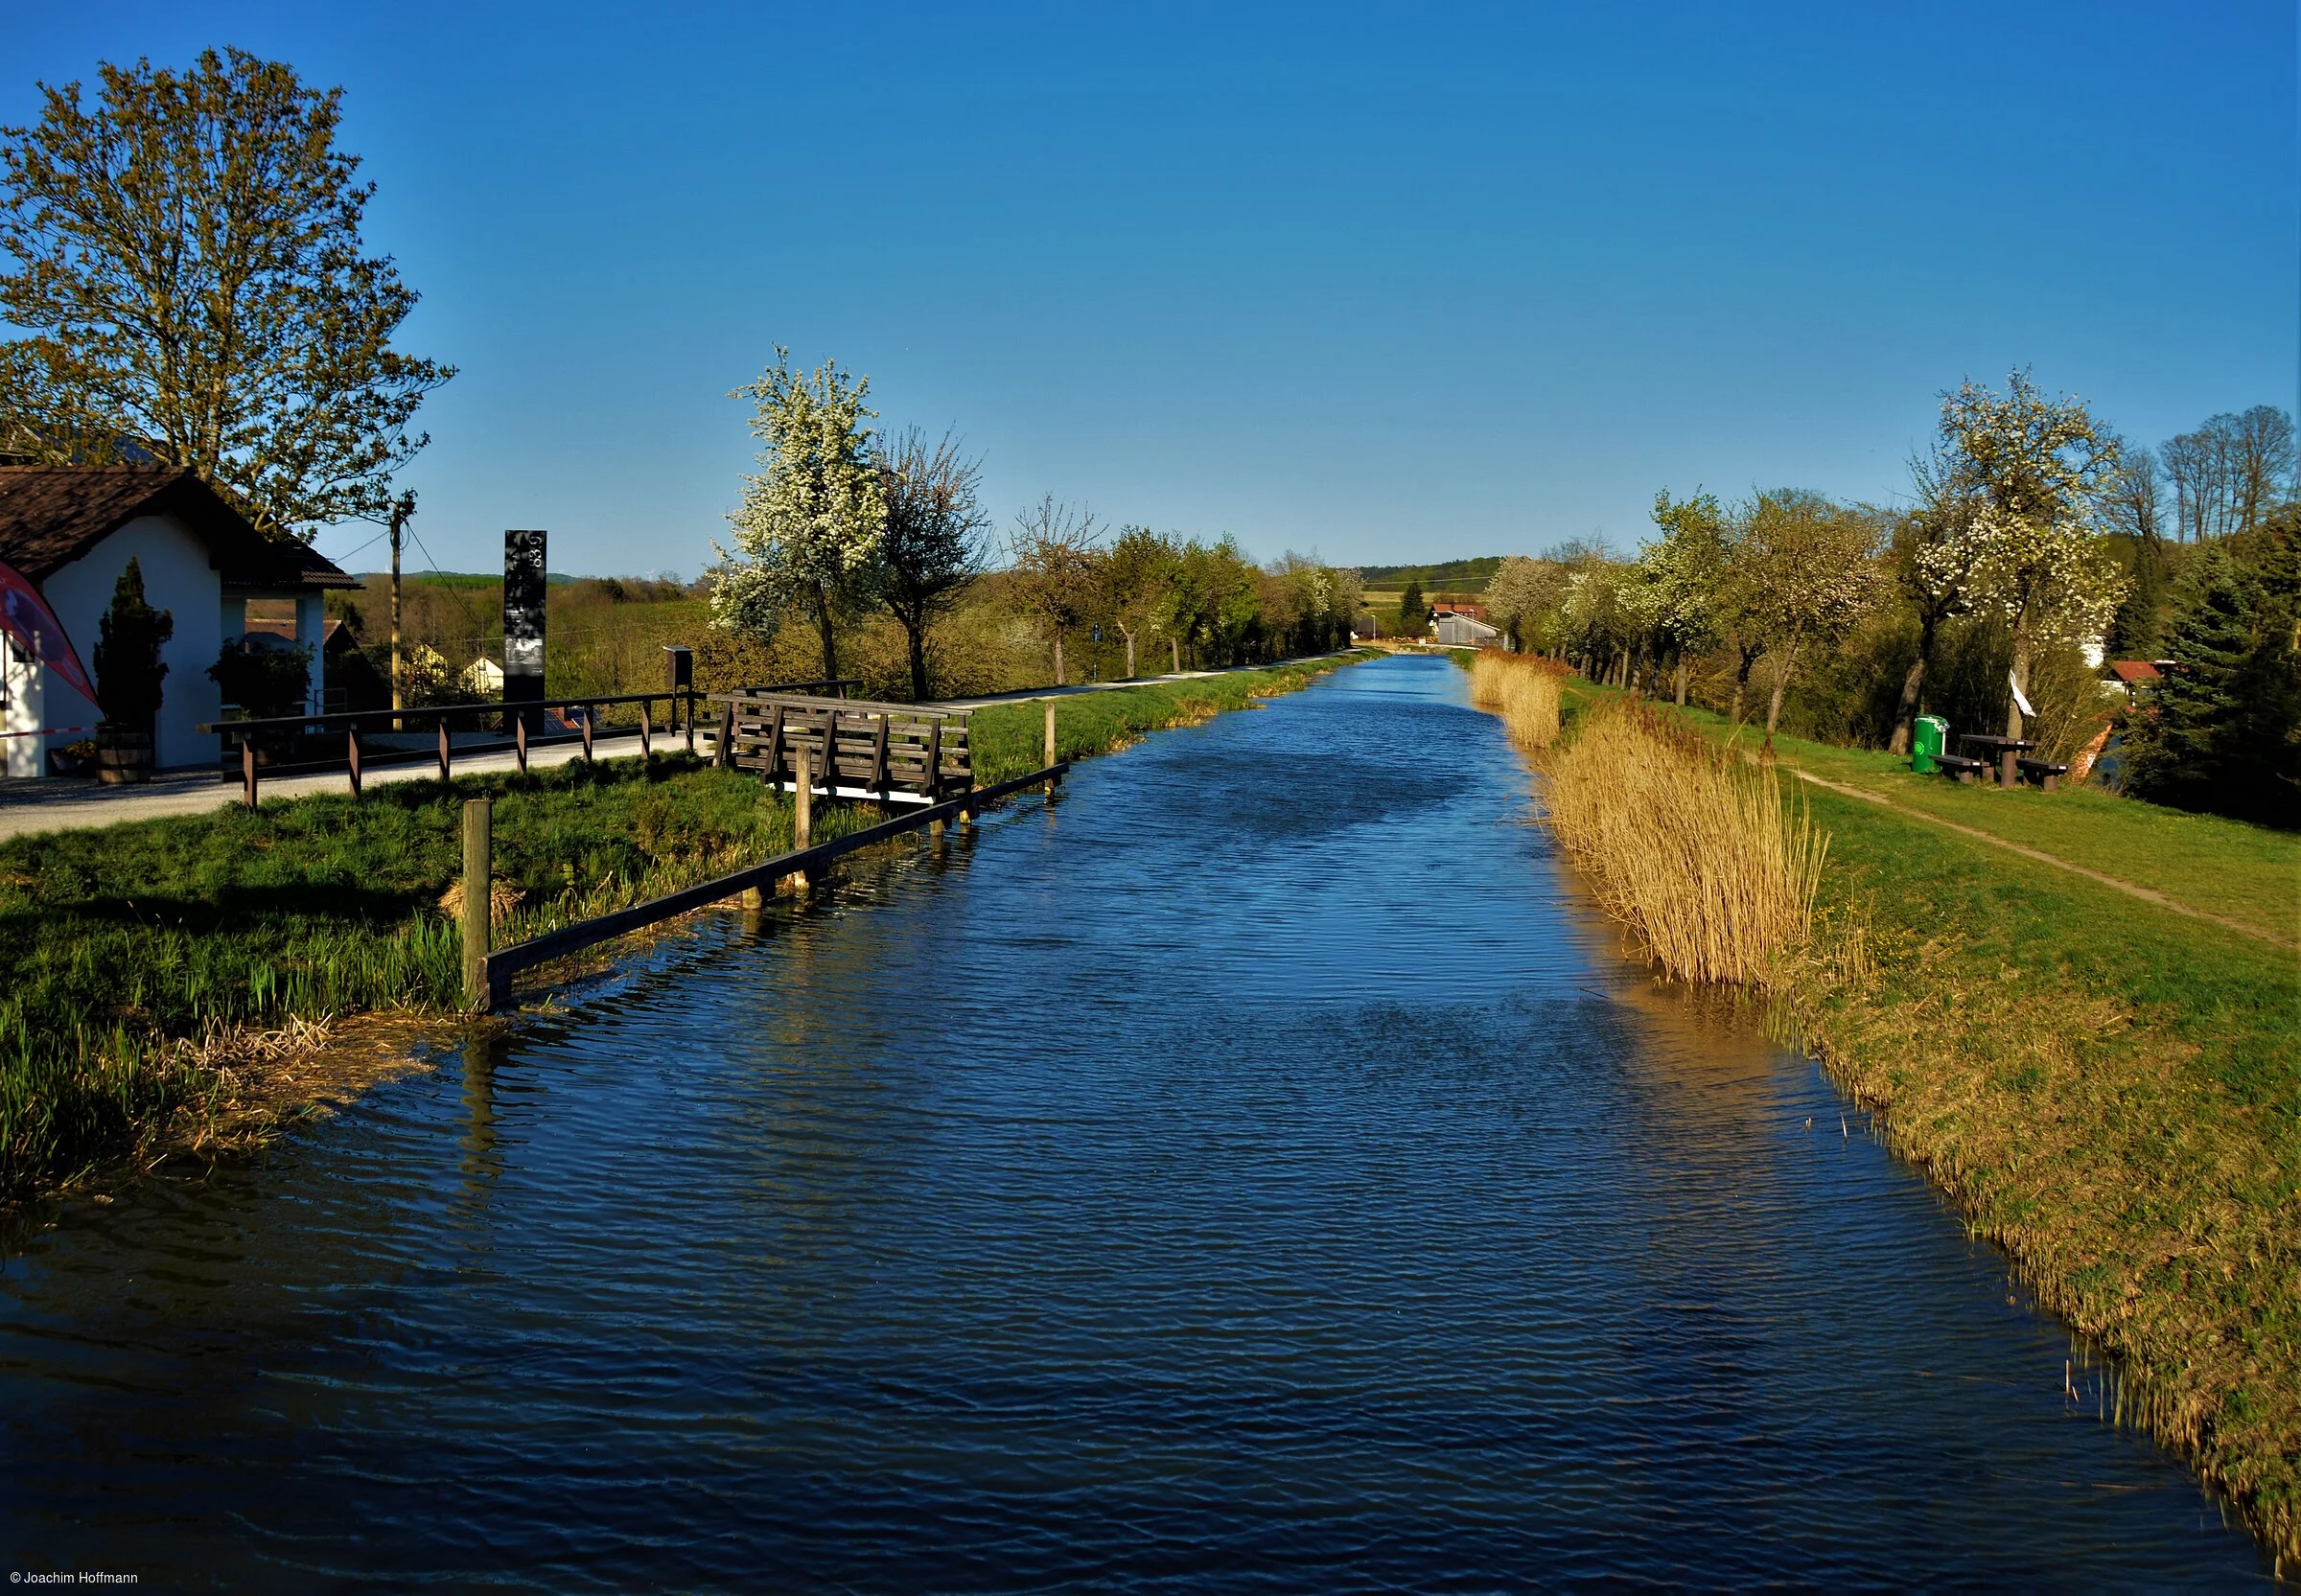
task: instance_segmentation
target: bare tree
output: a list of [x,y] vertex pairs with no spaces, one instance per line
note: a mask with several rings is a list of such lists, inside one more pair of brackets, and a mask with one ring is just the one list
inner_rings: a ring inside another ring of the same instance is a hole
[[2105,530],[2129,535],[2153,551],[2162,541],[2166,528],[2163,487],[2164,474],[2156,454],[2148,449],[2113,438],[2106,439],[2117,451],[2118,464],[2107,477],[2101,508]]
[[947,612],[983,567],[982,537],[988,524],[977,503],[981,460],[965,458],[951,434],[931,445],[920,430],[913,427],[882,451],[879,462],[886,511],[879,550],[878,595],[906,633],[913,697],[921,702],[929,696],[926,640],[933,622]]
[[2159,453],[2167,480],[2173,489],[2175,536],[2181,542],[2202,542],[2228,529],[2226,525],[2226,464],[2218,428],[2210,421],[2194,432],[2178,434],[2162,445]]
[[1089,508],[1058,501],[1049,493],[1036,504],[1018,514],[1010,547],[1016,590],[1026,608],[1042,619],[1052,635],[1055,684],[1065,683],[1064,638],[1086,619],[1097,600],[1101,532],[1097,520]]
[[2232,492],[2239,530],[2257,528],[2283,497],[2285,489],[2292,478],[2295,463],[2294,422],[2286,412],[2270,405],[2253,406],[2229,420]]

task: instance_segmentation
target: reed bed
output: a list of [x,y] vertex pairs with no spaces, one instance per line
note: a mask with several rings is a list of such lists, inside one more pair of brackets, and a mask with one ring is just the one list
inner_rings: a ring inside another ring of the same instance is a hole
[[1560,734],[1562,688],[1568,668],[1562,663],[1539,657],[1513,655],[1493,648],[1481,651],[1470,664],[1472,704],[1499,714],[1519,748],[1531,752],[1549,749]]
[[1637,703],[1615,703],[1595,709],[1548,763],[1546,795],[1548,824],[1586,872],[1603,908],[1629,927],[1652,959],[1682,980],[1750,985],[1764,983],[1812,934],[1815,899],[1829,843],[1800,805],[1786,803],[1774,767],[1753,762]]

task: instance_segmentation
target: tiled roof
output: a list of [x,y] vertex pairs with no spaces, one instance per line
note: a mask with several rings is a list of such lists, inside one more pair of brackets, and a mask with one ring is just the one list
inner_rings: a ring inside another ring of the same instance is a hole
[[2153,663],[2144,660],[2116,660],[2110,662],[2110,669],[2119,680],[2129,684],[2143,681],[2158,679],[2161,674]]
[[147,515],[173,514],[208,543],[212,564],[227,586],[294,588],[358,587],[358,581],[302,544],[272,542],[256,531],[241,514],[189,470],[164,466],[59,467],[21,466],[0,468],[0,559],[37,584],[130,520]]

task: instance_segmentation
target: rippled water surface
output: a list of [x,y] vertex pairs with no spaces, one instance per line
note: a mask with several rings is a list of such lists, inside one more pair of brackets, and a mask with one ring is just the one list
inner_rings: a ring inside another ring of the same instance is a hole
[[942,851],[867,870],[809,911],[722,916],[506,1042],[453,1053],[245,1167],[58,1208],[0,1271],[0,1547],[12,1567],[136,1570],[148,1587],[964,1588],[1035,1586],[1498,1589],[1599,1576],[1676,1583],[2246,1584],[2264,1565],[2180,1467],[2062,1395],[2066,1343],[1912,1174],[1878,1150],[1807,1064],[1654,990],[1623,965],[1526,817],[1528,778],[1448,664],[1401,658],[1080,768],[1059,805],[1025,801]]

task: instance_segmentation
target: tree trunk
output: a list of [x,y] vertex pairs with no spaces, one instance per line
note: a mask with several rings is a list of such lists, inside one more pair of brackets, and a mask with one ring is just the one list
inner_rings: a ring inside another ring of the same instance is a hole
[[1062,632],[1058,629],[1054,636],[1054,685],[1060,686],[1065,684],[1065,668]]
[[1765,729],[1767,737],[1770,741],[1777,729],[1782,701],[1791,673],[1796,646],[1794,642],[1781,656],[1777,665]]
[[905,625],[914,702],[924,703],[928,697],[927,668],[924,650],[923,626],[913,626],[906,620]]
[[1182,666],[1179,641],[1177,637],[1170,636],[1174,673],[1179,675],[1182,670]]
[[1737,646],[1739,659],[1730,713],[1730,724],[1737,728],[1741,725],[1749,679],[1760,651]]
[[1676,706],[1682,709],[1685,707],[1686,702],[1689,668],[1682,651],[1677,660],[1675,672],[1675,695]]
[[1127,678],[1131,681],[1136,675],[1136,635],[1130,631],[1125,631],[1124,635],[1127,654]]
[[1896,710],[1895,721],[1888,751],[1898,756],[1907,756],[1913,745],[1915,717],[1918,713],[1923,683],[1928,671],[1937,622],[1929,613],[1921,619],[1921,634],[1918,653],[1905,678]]
[[[2031,659],[2031,647],[2026,626],[2017,625],[2014,639],[2011,674],[2013,686],[2025,697],[2029,687]],[[2017,739],[2023,737],[2023,717],[2014,696],[2010,693],[2005,735]]]
[[819,586],[816,590],[815,600],[816,616],[822,647],[824,673],[825,682],[838,681],[838,666],[834,627],[828,592]]

